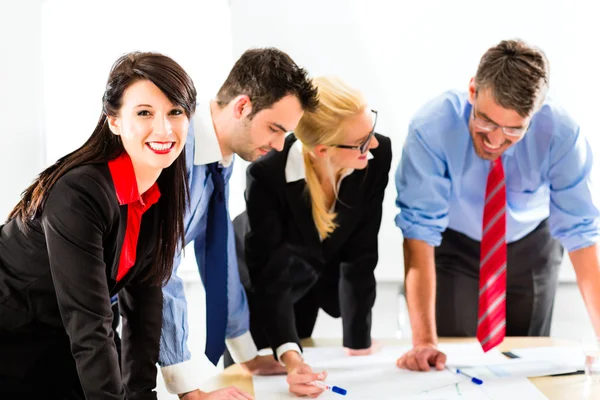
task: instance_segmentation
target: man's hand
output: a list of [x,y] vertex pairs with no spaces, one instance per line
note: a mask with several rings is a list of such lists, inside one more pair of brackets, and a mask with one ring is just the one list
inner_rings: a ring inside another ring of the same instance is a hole
[[179,397],[182,400],[253,400],[254,397],[246,393],[234,386],[229,387],[225,388],[214,391],[208,393],[197,390],[183,394],[180,394]]
[[431,366],[435,366],[436,370],[441,370],[445,368],[446,360],[446,355],[437,349],[435,345],[431,344],[425,345],[415,345],[411,350],[400,357],[397,361],[397,366],[400,368],[416,371],[429,371]]
[[286,369],[271,355],[267,355],[265,356],[257,356],[253,359],[241,364],[244,370],[248,372],[253,375],[269,375],[286,374]]
[[344,348],[345,350],[346,355],[351,356],[362,356],[371,355],[380,351],[382,346],[379,342],[373,341],[372,340],[372,344],[370,348],[364,349],[356,349]]

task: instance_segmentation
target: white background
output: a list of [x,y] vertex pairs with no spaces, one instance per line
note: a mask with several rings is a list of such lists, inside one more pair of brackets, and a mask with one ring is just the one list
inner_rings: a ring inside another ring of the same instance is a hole
[[[275,46],[287,52],[313,75],[336,74],[362,90],[379,113],[378,131],[392,137],[394,158],[385,200],[380,242],[380,263],[376,271],[379,280],[398,280],[402,279],[401,236],[393,221],[396,213],[394,175],[410,116],[427,100],[449,88],[466,88],[484,51],[502,39],[520,37],[544,49],[551,62],[551,96],[558,99],[580,123],[583,131],[600,157],[600,148],[597,94],[600,90],[597,44],[600,33],[593,2],[576,1],[508,0],[501,2],[433,0],[414,2],[339,0],[270,0],[150,1],[0,0],[0,98],[2,191],[0,195],[0,216],[4,217],[16,202],[19,194],[42,168],[78,146],[91,134],[101,110],[101,98],[110,66],[120,54],[134,50],[155,50],[171,56],[187,70],[194,80],[201,98],[212,97],[226,76],[235,59],[248,47]],[[243,210],[244,164],[239,161],[232,182],[231,204],[232,216]],[[563,272],[563,279],[573,278],[568,265]]]

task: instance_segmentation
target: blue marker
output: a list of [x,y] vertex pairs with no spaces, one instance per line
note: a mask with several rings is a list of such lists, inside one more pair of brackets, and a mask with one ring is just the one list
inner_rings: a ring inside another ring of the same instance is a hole
[[483,381],[477,378],[465,373],[459,369],[456,369],[456,373],[464,376],[470,378],[471,382],[478,385],[482,385],[483,383]]
[[311,382],[311,384],[315,386],[325,390],[329,390],[340,395],[346,396],[345,395],[347,394],[347,390],[344,389],[337,386],[330,386],[325,383],[326,382],[318,381]]

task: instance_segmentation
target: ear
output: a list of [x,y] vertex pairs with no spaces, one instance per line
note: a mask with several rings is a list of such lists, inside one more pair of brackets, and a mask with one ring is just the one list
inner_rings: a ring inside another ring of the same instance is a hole
[[109,127],[109,128],[113,134],[119,136],[121,132],[120,127],[120,122],[117,117],[111,116],[107,116],[107,120]]
[[468,99],[471,105],[473,105],[475,101],[476,94],[476,89],[474,77],[472,77],[469,83],[468,91],[469,95],[469,99]]
[[240,95],[232,100],[233,106],[233,110],[235,118],[240,119],[247,117],[252,111],[252,104],[248,95]]
[[313,154],[317,157],[327,157],[329,152],[329,147],[326,146],[321,144],[317,144],[313,149]]

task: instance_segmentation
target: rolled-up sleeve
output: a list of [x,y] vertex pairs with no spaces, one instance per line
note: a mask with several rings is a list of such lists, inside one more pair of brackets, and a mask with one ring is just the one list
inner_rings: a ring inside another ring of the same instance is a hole
[[550,147],[548,177],[550,184],[550,215],[549,219],[551,232],[569,252],[590,246],[600,241],[600,213],[598,207],[598,193],[594,194],[591,176],[593,161],[593,154],[588,142],[578,129],[573,134],[555,138]]
[[448,213],[451,184],[447,169],[441,150],[436,150],[431,144],[427,143],[420,131],[411,126],[403,148],[402,156],[395,177],[397,192],[396,205],[400,210],[395,219],[395,223],[402,231],[404,238],[421,240],[433,246],[438,246],[441,242],[441,234],[446,228],[448,224]]

